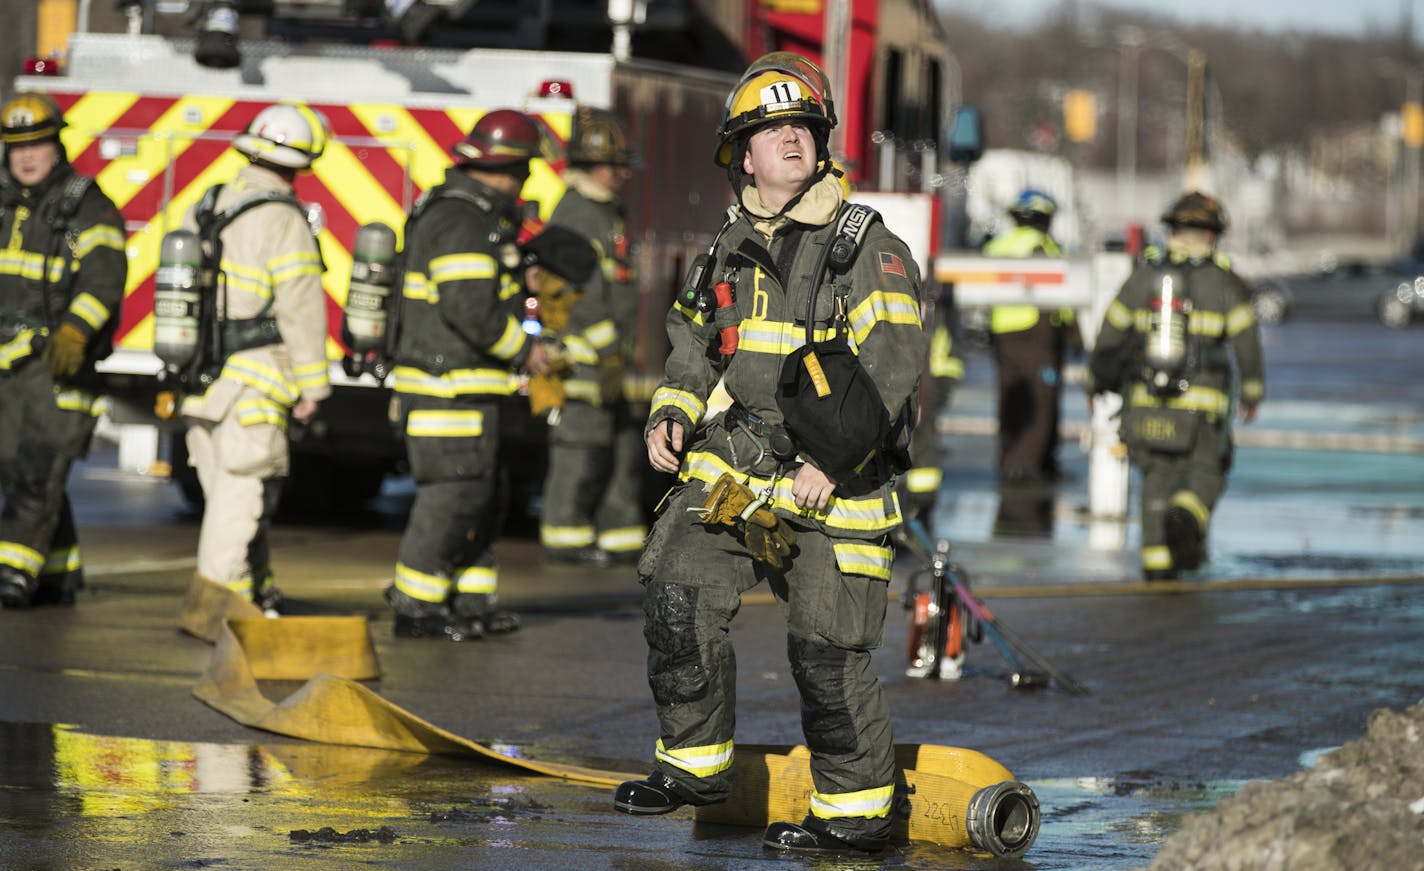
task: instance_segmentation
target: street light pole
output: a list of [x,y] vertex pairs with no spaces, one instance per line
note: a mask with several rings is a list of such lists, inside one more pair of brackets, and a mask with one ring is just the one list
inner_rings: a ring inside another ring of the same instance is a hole
[[1138,79],[1139,58],[1144,39],[1142,31],[1135,27],[1122,27],[1115,33],[1120,53],[1119,86],[1118,101],[1117,162],[1118,198],[1121,215],[1127,216],[1132,213],[1136,192],[1137,151]]
[[1406,200],[1404,212],[1405,251],[1411,254],[1419,237],[1421,181],[1421,147],[1424,143],[1424,110],[1421,106],[1421,94],[1424,90],[1424,68],[1413,66],[1406,73],[1406,98],[1402,128],[1406,177]]

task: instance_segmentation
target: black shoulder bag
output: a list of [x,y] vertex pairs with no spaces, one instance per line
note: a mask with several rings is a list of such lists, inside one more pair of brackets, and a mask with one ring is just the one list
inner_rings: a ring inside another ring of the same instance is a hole
[[880,217],[873,209],[852,203],[842,211],[834,236],[826,243],[813,276],[807,304],[804,345],[788,355],[781,368],[777,398],[787,431],[796,447],[837,482],[851,477],[874,451],[884,446],[892,430],[888,412],[875,384],[846,340],[845,296],[838,291],[833,334],[819,342],[814,339],[815,311],[819,288],[828,270],[842,276],[854,263],[867,228]]

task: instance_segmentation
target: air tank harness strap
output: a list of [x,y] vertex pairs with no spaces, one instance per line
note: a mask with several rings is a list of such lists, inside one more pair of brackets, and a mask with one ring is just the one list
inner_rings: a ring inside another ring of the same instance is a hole
[[254,348],[281,343],[282,339],[276,318],[272,316],[258,316],[253,318],[223,321],[221,325],[223,351],[228,355]]

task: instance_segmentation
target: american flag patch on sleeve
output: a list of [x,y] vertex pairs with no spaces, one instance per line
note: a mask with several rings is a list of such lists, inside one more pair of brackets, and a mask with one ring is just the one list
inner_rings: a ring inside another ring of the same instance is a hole
[[904,277],[906,274],[903,263],[899,257],[891,253],[882,252],[879,255],[880,268],[883,273],[892,273]]

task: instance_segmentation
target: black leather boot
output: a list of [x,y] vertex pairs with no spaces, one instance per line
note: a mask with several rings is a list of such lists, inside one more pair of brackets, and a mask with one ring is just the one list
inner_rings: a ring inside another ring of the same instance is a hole
[[1175,506],[1168,509],[1164,518],[1165,534],[1168,548],[1172,555],[1174,565],[1184,570],[1192,570],[1200,567],[1205,560],[1204,538],[1194,515],[1185,507]]
[[642,781],[626,781],[616,788],[614,795],[614,806],[616,810],[635,815],[656,815],[669,813],[688,803],[678,793],[675,783],[667,776],[659,772],[655,772]]
[[813,816],[807,816],[801,824],[786,822],[773,823],[766,828],[762,841],[766,848],[790,852],[809,853],[872,853],[883,849],[888,837],[851,837],[834,833],[825,822]]
[[254,604],[268,617],[275,617],[286,613],[286,599],[279,589],[270,583],[258,589],[254,590],[253,597]]
[[0,605],[9,608],[25,608],[31,605],[38,587],[38,581],[20,570],[11,566],[0,565]]
[[482,638],[486,631],[482,622],[476,618],[458,616],[453,614],[430,614],[419,616],[413,616],[395,613],[394,632],[395,637],[432,639],[456,642],[476,640]]

